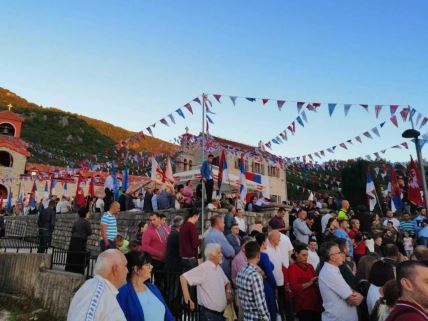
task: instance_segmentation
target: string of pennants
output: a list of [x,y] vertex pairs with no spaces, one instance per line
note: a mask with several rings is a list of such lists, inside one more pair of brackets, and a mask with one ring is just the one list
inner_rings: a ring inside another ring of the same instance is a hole
[[326,152],[334,154],[337,147],[340,147],[348,151],[348,145],[353,145],[353,140],[361,144],[363,143],[362,137],[366,137],[368,139],[372,139],[376,137],[381,137],[380,131],[384,126],[386,122],[385,121],[370,129],[365,131],[359,135],[356,136],[341,143],[337,144],[325,149],[315,152],[300,156],[288,158],[286,157],[287,160],[302,160],[306,163],[307,159],[313,160],[314,159],[313,155],[320,159],[326,156]]
[[304,192],[312,193],[315,195],[313,196],[322,195],[322,193],[315,191],[303,186],[297,184],[289,181],[287,181],[287,184],[290,185],[294,186],[297,190],[300,190]]
[[364,109],[369,113],[372,106],[373,107],[376,118],[378,118],[382,110],[389,107],[390,113],[390,121],[398,128],[398,122],[396,113],[400,109],[399,113],[405,122],[410,114],[410,120],[416,115],[415,127],[419,125],[420,129],[428,123],[428,117],[425,117],[414,108],[412,108],[408,105],[374,105],[354,103],[352,104],[345,104],[318,102],[313,102],[289,100],[284,99],[251,97],[224,95],[222,94],[210,94],[218,103],[222,103],[222,98],[228,97],[235,107],[239,99],[240,100],[248,101],[254,103],[258,102],[263,106],[272,103],[276,105],[280,112],[286,105],[292,104],[296,106],[298,115],[286,128],[265,144],[266,147],[271,148],[273,143],[276,144],[280,144],[288,140],[287,131],[293,135],[296,133],[297,124],[304,128],[308,120],[305,110],[316,112],[323,105],[327,105],[328,107],[329,116],[331,117],[338,106],[343,106],[345,116],[347,116],[352,107],[359,107]]

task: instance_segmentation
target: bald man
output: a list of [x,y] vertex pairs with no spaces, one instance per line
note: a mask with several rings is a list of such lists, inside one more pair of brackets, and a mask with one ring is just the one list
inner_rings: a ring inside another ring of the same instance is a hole
[[75,294],[71,302],[68,313],[67,321],[102,321],[106,320],[113,321],[127,321],[117,301],[116,296],[120,287],[126,283],[126,277],[128,272],[127,265],[127,261],[125,257],[119,250],[113,249],[108,249],[100,254],[97,259],[94,269],[95,276],[91,279],[87,280]]
[[348,213],[350,206],[349,201],[345,200],[343,200],[341,206],[341,208],[337,215],[337,218],[340,219],[345,220],[349,220],[351,216],[349,212]]

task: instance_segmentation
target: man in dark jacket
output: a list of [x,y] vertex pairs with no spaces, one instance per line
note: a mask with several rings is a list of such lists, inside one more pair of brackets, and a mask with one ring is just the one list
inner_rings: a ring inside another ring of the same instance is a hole
[[52,234],[53,233],[56,219],[55,202],[51,200],[47,208],[41,209],[38,217],[39,239],[38,253],[45,253],[47,249],[50,245]]
[[143,206],[143,210],[145,213],[149,213],[153,212],[152,201],[153,194],[151,189],[149,188],[147,188],[146,191],[144,198]]

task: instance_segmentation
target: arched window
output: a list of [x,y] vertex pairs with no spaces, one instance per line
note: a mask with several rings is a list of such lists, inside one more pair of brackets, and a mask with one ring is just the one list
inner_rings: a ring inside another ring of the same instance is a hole
[[189,160],[189,170],[192,170],[192,160]]
[[5,186],[0,184],[0,199],[7,200],[8,195],[8,191],[6,187]]
[[0,166],[8,167],[12,167],[13,165],[13,158],[11,154],[9,152],[5,151],[0,151]]
[[8,123],[1,123],[0,126],[0,135],[15,136],[15,128],[12,124]]
[[183,165],[184,163],[183,167],[184,165],[183,171],[187,171],[187,165],[188,167],[187,159],[184,159]]

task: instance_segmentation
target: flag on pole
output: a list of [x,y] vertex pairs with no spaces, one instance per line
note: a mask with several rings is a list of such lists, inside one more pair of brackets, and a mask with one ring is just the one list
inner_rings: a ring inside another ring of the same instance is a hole
[[46,181],[44,189],[43,204],[43,206],[45,209],[48,208],[50,200],[49,193],[48,182]]
[[218,175],[218,193],[220,193],[223,177],[227,177],[227,164],[225,156],[225,152],[223,149],[221,155],[220,159]]
[[29,202],[29,207],[30,209],[34,209],[36,206],[36,194],[37,190],[36,181],[33,181],[33,185],[30,193]]
[[391,210],[394,212],[403,208],[402,197],[402,193],[399,185],[398,182],[395,171],[391,165],[390,170],[390,180],[388,184],[387,190],[391,193]]
[[366,184],[366,194],[368,198],[369,206],[370,211],[373,211],[375,206],[377,202],[376,197],[376,192],[374,182],[371,174],[368,170]]
[[423,206],[423,202],[421,192],[421,188],[422,182],[420,174],[417,168],[417,166],[413,159],[411,157],[411,160],[408,166],[408,200],[415,205],[419,206]]
[[77,183],[75,199],[75,204],[81,207],[85,207],[86,205],[86,201],[83,190],[82,186],[81,186],[83,182],[83,177],[79,176]]
[[241,154],[240,161],[239,160],[240,176],[240,198],[242,201],[246,201],[247,187],[245,173],[245,168],[243,154]]
[[168,156],[167,164],[165,170],[165,178],[164,182],[170,185],[174,186],[175,184],[175,180],[173,174],[171,162],[170,158]]
[[129,170],[127,166],[126,166],[122,173],[123,177],[122,188],[125,193],[128,189],[129,185]]
[[9,192],[6,206],[6,210],[9,212],[11,212],[12,208],[12,200],[13,194],[11,188],[9,188]]
[[119,194],[119,186],[118,182],[116,169],[114,161],[112,161],[112,170],[113,186],[113,190],[114,200],[118,200],[120,195]]

